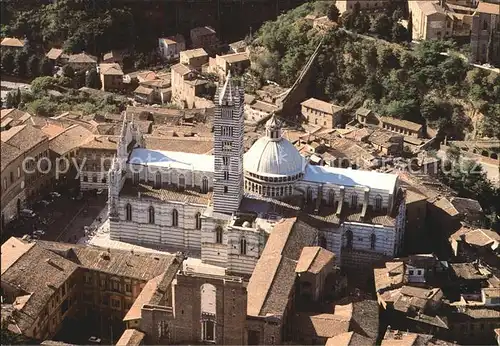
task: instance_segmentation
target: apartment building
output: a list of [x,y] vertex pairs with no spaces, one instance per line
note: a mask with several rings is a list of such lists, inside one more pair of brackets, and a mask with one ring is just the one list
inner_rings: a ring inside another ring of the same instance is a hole
[[49,186],[52,175],[50,173],[49,144],[48,137],[40,129],[36,128],[30,124],[15,126],[6,131],[1,131],[1,190],[2,194],[1,203],[1,212],[2,226],[18,216],[20,212],[27,204],[35,199],[43,189]]
[[321,126],[327,128],[335,128],[339,122],[343,109],[343,107],[338,106],[328,102],[313,98],[311,98],[301,103],[302,108],[302,114],[308,123]]
[[196,71],[187,65],[181,63],[174,65],[171,69],[171,78],[172,98],[172,102],[182,107],[191,109],[195,107],[195,102],[198,96],[201,95],[205,88],[207,81],[202,79],[197,78],[197,74]]
[[213,51],[217,48],[218,42],[216,31],[212,28],[208,26],[198,27],[191,29],[190,34],[191,43],[193,48],[203,48],[209,51]]
[[209,57],[205,49],[201,48],[197,48],[195,49],[187,50],[180,52],[180,63],[188,66],[196,70],[201,72],[203,65],[209,62]]
[[123,78],[124,74],[121,67],[118,63],[103,63],[99,65],[99,70],[102,88],[103,91],[112,91],[121,90],[123,87]]

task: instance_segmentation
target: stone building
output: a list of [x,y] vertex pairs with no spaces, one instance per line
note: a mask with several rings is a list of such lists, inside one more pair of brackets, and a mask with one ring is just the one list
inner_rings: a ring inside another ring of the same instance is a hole
[[246,94],[245,97],[245,107],[244,105],[245,120],[249,122],[259,122],[268,117],[274,112],[278,111],[278,107],[274,104],[270,103],[260,100],[256,100],[256,98],[254,95],[250,95]]
[[159,50],[160,54],[163,59],[167,61],[177,60],[180,56],[180,53],[186,49],[185,40],[183,36],[179,34],[165,38],[158,38]]
[[180,52],[180,63],[188,66],[191,68],[201,72],[203,66],[209,62],[209,57],[206,51],[202,48],[195,48],[197,49],[185,50]]
[[173,103],[177,104],[183,108],[191,109],[195,107],[195,103],[198,97],[206,90],[205,85],[209,82],[203,79],[199,79],[196,70],[187,65],[179,63],[171,67],[171,83],[172,93],[171,95]]
[[500,64],[500,3],[491,3],[480,1],[476,9],[470,35],[471,35],[471,60],[475,62]]
[[343,107],[338,106],[324,101],[313,98],[311,98],[301,103],[303,116],[309,124],[319,125],[328,128],[335,128],[340,121],[340,119],[342,113]]
[[191,29],[190,34],[191,44],[193,48],[203,48],[208,51],[215,51],[217,47],[218,43],[216,32],[214,29],[208,26],[198,27]]
[[348,10],[352,10],[355,8],[355,4],[359,2],[360,10],[367,11],[374,11],[386,8],[390,1],[386,0],[377,1],[369,0],[340,0],[336,1],[335,5],[339,10],[341,14]]
[[381,116],[379,118],[380,122],[379,126],[384,129],[402,134],[406,136],[421,138],[423,135],[423,125],[416,123],[410,121],[397,119],[389,117]]
[[209,61],[208,72],[214,73],[218,75],[220,79],[224,79],[229,72],[235,75],[239,75],[243,74],[248,67],[250,67],[250,60],[248,52],[242,52],[240,53],[233,53],[225,55],[218,55],[214,58],[210,58]]
[[123,87],[123,78],[124,74],[121,67],[118,63],[103,63],[99,65],[99,71],[101,82],[102,87],[100,88],[104,91],[112,91],[121,90]]
[[84,52],[77,54],[69,55],[67,63],[69,65],[75,70],[86,70],[97,67],[97,57],[92,56]]
[[1,205],[1,212],[2,226],[18,216],[20,211],[30,202],[40,195],[41,191],[49,187],[51,182],[50,166],[49,151],[49,142],[48,137],[39,129],[29,124],[15,126],[6,131],[1,132]]

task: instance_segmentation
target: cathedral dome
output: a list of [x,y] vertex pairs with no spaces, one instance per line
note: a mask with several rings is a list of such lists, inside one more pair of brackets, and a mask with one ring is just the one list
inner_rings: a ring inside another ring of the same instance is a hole
[[303,172],[304,164],[305,160],[296,148],[287,140],[281,136],[281,130],[274,116],[266,123],[266,135],[256,141],[244,156],[244,171],[263,176],[292,176]]

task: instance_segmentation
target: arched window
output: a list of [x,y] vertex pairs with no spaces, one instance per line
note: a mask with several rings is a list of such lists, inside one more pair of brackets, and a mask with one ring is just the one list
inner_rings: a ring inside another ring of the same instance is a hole
[[155,211],[153,206],[150,206],[148,209],[148,221],[150,224],[154,224],[155,222]]
[[330,206],[334,206],[335,200],[335,194],[334,190],[329,190],[328,199],[328,203]]
[[216,243],[221,244],[222,244],[223,240],[223,231],[222,227],[218,226],[216,229]]
[[202,179],[202,191],[203,193],[207,193],[209,188],[208,179],[208,178],[204,176]]
[[356,193],[353,193],[351,196],[351,207],[353,208],[357,208],[358,206],[358,197]]
[[346,233],[346,246],[348,249],[352,249],[353,247],[353,232],[351,230],[347,230]]
[[215,320],[216,322],[217,304],[217,294],[216,287],[211,284],[205,283],[200,288],[200,308],[202,317],[201,322],[201,328],[202,340],[207,342],[214,343],[216,342],[216,327]]
[[198,212],[197,214],[196,212],[195,218],[196,224],[196,228],[197,230],[201,230],[202,226],[201,214]]
[[488,24],[486,20],[483,22],[483,30],[487,30],[488,28]]
[[375,210],[379,211],[380,210],[382,209],[382,197],[379,195],[377,195],[375,199]]
[[172,226],[176,227],[177,225],[178,227],[178,211],[175,209],[173,209],[172,214]]
[[370,237],[370,247],[373,251],[375,249],[376,243],[376,236],[373,232]]
[[247,251],[247,243],[245,238],[243,236],[240,241],[240,254],[245,255],[246,255]]
[[179,189],[183,190],[184,188],[185,190],[185,178],[183,174],[180,174],[178,180],[178,185]]
[[132,221],[132,208],[131,204],[128,203],[125,208],[126,210],[126,221]]
[[156,174],[155,183],[155,188],[159,189],[160,188],[162,187],[162,180],[161,173],[159,170]]

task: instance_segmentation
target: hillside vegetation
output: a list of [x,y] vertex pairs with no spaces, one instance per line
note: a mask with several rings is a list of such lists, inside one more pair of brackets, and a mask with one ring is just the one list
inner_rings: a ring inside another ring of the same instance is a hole
[[[340,26],[324,32],[324,42],[317,60],[317,75],[309,93],[313,96],[353,108],[364,105],[381,114],[429,125],[434,128],[440,128],[444,134],[456,139],[463,138],[473,128],[470,119],[465,113],[464,106],[484,115],[479,126],[480,133],[485,136],[500,138],[500,75],[480,69],[472,68],[458,55],[445,56],[439,53],[454,50],[454,43],[449,41],[422,42],[412,49],[407,46],[376,39],[366,39]],[[326,14],[329,6],[326,2],[307,3],[281,16],[275,21],[265,23],[254,38],[252,55],[253,73],[262,80],[273,80],[285,86],[290,86],[321,39],[321,35],[303,18],[310,13]],[[380,16],[371,18],[373,24]]]

